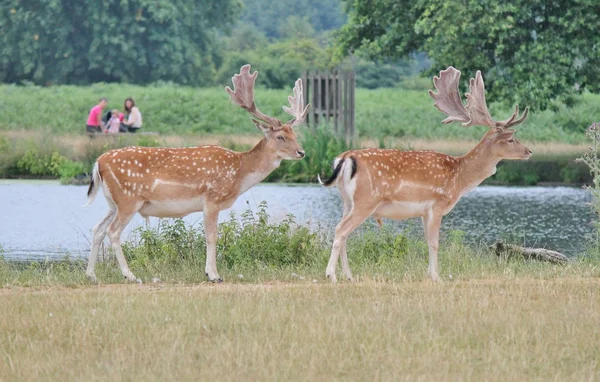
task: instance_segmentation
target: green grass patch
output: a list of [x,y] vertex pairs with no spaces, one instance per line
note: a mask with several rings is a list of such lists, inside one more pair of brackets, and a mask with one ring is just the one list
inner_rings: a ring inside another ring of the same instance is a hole
[[[0,85],[0,130],[28,130],[54,134],[61,133],[84,134],[85,122],[90,109],[102,95],[109,98],[109,109],[120,108],[125,97],[134,96],[143,114],[145,130],[177,135],[196,134],[259,134],[249,121],[247,113],[232,104],[223,88],[194,88],[172,85],[146,87],[123,84],[96,84],[88,87],[66,86],[47,87]],[[360,137],[407,137],[431,139],[459,138],[464,139],[476,139],[482,136],[483,128],[465,128],[458,125],[441,125],[442,115],[432,105],[432,101],[427,94],[427,86],[420,81],[406,82],[407,89],[398,88],[370,90],[356,89],[356,125]],[[584,131],[593,121],[600,95],[585,94],[576,99],[575,105],[570,108],[563,107],[531,114],[528,120],[519,130],[519,138],[525,141],[580,143],[585,140]],[[287,120],[287,116],[280,107],[286,103],[290,90],[259,89],[255,90],[257,103],[263,112]],[[498,119],[504,119],[513,111],[499,105],[491,104],[491,113]]]

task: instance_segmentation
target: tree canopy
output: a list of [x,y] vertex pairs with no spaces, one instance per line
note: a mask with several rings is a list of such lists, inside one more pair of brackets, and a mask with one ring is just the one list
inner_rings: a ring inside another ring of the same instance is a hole
[[229,27],[241,12],[240,0],[83,0],[79,1],[63,0],[0,0],[0,81],[5,82],[31,81],[40,84],[63,83],[83,84],[101,81],[114,81],[136,83],[167,81],[193,85],[211,84],[216,71],[215,62],[219,60],[216,37],[218,30]]
[[[341,0],[243,0],[244,8],[241,19],[241,24],[253,24],[269,38],[277,38],[289,36],[292,33],[300,31],[297,27],[300,19],[304,21],[303,27],[307,26],[317,32],[322,32],[339,28],[346,20],[345,14],[343,13]],[[295,32],[288,32],[289,28]]]
[[374,58],[403,58],[416,51],[425,52],[433,63],[429,76],[451,65],[461,70],[465,76],[474,76],[476,70],[482,70],[490,100],[500,100],[510,103],[519,103],[542,109],[546,108],[557,98],[569,104],[572,95],[587,89],[596,93],[600,88],[600,43],[600,3],[596,0],[567,0],[557,1],[535,0],[517,0],[509,2],[500,2],[493,0],[371,0],[345,0],[349,21],[338,34],[339,45],[344,53],[355,52]]

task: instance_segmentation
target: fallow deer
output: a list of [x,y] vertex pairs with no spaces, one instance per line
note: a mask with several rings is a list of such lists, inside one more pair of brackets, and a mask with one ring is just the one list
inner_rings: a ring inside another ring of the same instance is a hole
[[501,159],[529,159],[531,151],[515,139],[512,127],[521,123],[527,118],[528,108],[519,119],[518,104],[512,116],[505,121],[494,121],[488,111],[481,72],[477,71],[475,78],[470,80],[467,104],[463,105],[458,89],[461,72],[450,66],[433,79],[437,92],[429,91],[436,107],[448,117],[441,123],[461,122],[463,126],[483,125],[490,128],[477,145],[466,155],[457,157],[430,151],[403,151],[388,149],[373,149],[351,150],[343,153],[336,158],[333,165],[333,176],[321,183],[326,186],[337,185],[344,203],[343,218],[337,226],[330,259],[326,271],[326,276],[336,283],[336,265],[340,255],[344,275],[352,282],[352,275],[347,258],[346,241],[349,235],[371,215],[380,223],[382,217],[399,220],[421,216],[429,251],[428,273],[433,281],[439,281],[438,266],[438,249],[439,233],[442,217],[451,211],[461,197],[497,171],[496,167]]
[[95,267],[100,246],[107,233],[111,242],[123,276],[129,280],[139,282],[128,266],[121,247],[120,238],[122,232],[136,212],[145,217],[177,218],[199,211],[203,211],[207,248],[205,273],[211,282],[221,282],[216,265],[216,251],[218,216],[219,212],[230,207],[240,195],[261,181],[277,168],[283,159],[300,160],[305,156],[293,128],[303,123],[310,105],[304,106],[302,79],[296,81],[292,96],[287,97],[291,107],[283,106],[283,110],[294,117],[289,122],[284,123],[259,111],[254,100],[254,85],[258,72],[250,73],[250,65],[245,65],[232,79],[234,90],[225,87],[233,102],[249,112],[256,127],[266,135],[255,147],[246,152],[235,152],[219,146],[205,146],[189,148],[161,148],[131,147],[109,151],[98,158],[93,169],[92,180],[88,192],[88,205],[92,202],[101,186],[109,206],[109,213],[94,227],[91,250],[86,275],[95,282]]

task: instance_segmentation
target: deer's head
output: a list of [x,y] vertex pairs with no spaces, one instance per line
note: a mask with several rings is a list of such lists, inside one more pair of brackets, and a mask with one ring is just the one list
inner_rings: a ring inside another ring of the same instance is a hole
[[449,116],[441,122],[443,123],[460,122],[464,126],[482,125],[490,129],[482,139],[482,143],[491,154],[501,159],[528,159],[532,152],[514,137],[515,131],[511,128],[521,123],[528,117],[528,107],[518,119],[519,111],[518,105],[515,106],[515,110],[511,117],[502,121],[496,121],[491,118],[486,102],[484,82],[480,71],[477,71],[475,78],[471,78],[469,82],[469,93],[466,92],[467,104],[463,105],[458,89],[461,72],[450,65],[446,70],[440,72],[440,76],[433,79],[437,93],[430,89],[429,94],[435,101],[434,105],[442,112]]
[[250,65],[245,65],[241,69],[239,74],[235,74],[232,78],[232,82],[234,86],[234,91],[227,86],[226,90],[230,95],[232,102],[240,106],[247,111],[253,116],[252,120],[256,127],[265,134],[267,147],[280,159],[286,159],[297,160],[302,159],[306,154],[298,142],[298,138],[294,130],[294,127],[301,125],[305,120],[310,104],[304,106],[303,89],[302,79],[297,80],[293,89],[293,96],[288,96],[289,107],[283,106],[284,111],[293,117],[290,121],[283,123],[278,119],[261,113],[254,102],[254,85],[258,72],[250,73]]

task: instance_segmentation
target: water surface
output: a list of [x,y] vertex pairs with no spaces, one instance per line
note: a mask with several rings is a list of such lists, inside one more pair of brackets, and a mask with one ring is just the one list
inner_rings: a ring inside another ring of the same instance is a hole
[[[445,217],[442,226],[444,232],[453,229],[465,231],[468,242],[490,242],[512,236],[524,241],[526,245],[550,248],[573,255],[582,251],[585,246],[583,236],[592,232],[593,215],[586,203],[591,200],[591,195],[582,189],[563,187],[504,187],[482,186],[464,196],[451,213]],[[7,259],[52,259],[62,257],[67,253],[74,257],[87,257],[92,228],[106,213],[108,208],[101,191],[92,205],[85,208],[87,186],[62,186],[53,181],[16,181],[0,180],[0,243]],[[341,217],[342,204],[336,188],[329,189],[318,186],[290,186],[271,184],[265,184],[254,187],[241,196],[232,208],[221,213],[220,221],[227,220],[231,210],[238,214],[249,208],[255,211],[261,201],[267,200],[269,213],[274,220],[280,220],[288,214],[295,215],[299,223],[306,223],[331,231]],[[401,229],[409,226],[411,234],[422,235],[420,220],[412,219],[407,222],[385,221]],[[123,239],[131,238],[133,229],[146,223],[137,214],[124,232]],[[189,224],[202,223],[202,213],[196,213],[184,218]],[[159,219],[151,218],[151,225],[156,225]]]

